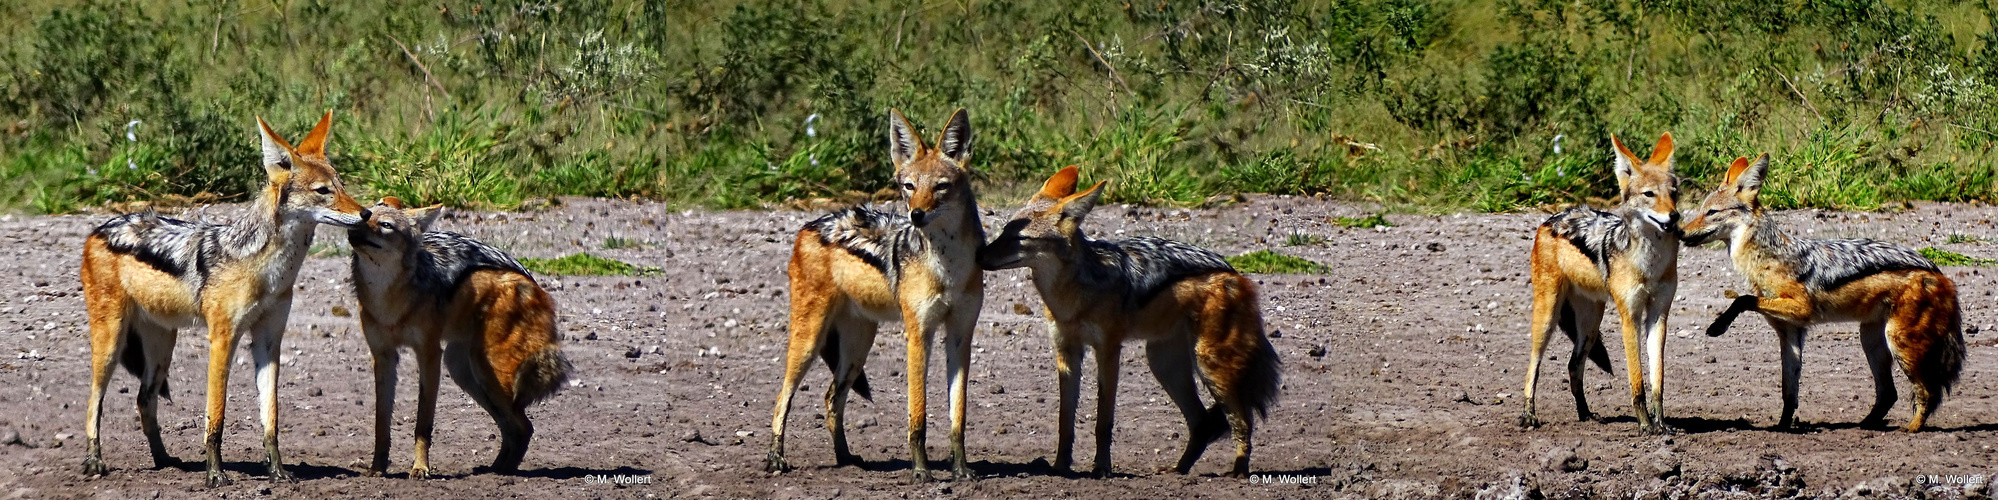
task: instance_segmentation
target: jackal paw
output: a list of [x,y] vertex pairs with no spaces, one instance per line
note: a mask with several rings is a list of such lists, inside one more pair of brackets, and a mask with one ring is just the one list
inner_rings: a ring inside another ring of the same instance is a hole
[[83,464],[82,473],[85,477],[108,474],[109,470],[108,466],[99,458],[95,457],[91,457],[86,459]]
[[283,482],[288,483],[297,481],[296,477],[291,473],[282,467],[274,466],[268,470],[268,478],[274,482]]
[[790,470],[791,468],[782,457],[781,455],[772,453],[766,458],[765,471],[772,473],[780,473]]
[[859,455],[849,453],[847,454],[841,454],[836,456],[836,466],[858,466],[863,464],[863,460]]
[[978,479],[977,478],[976,474],[967,466],[960,465],[954,469],[952,475],[954,480],[964,480],[969,481]]
[[409,478],[413,480],[424,480],[430,478],[430,474],[427,468],[421,467],[412,467],[409,472]]
[[930,482],[932,479],[928,470],[919,468],[911,471],[910,477],[910,484],[924,484]]
[[1541,425],[1541,423],[1533,413],[1523,413],[1519,418],[1519,425],[1523,428],[1535,428]]
[[361,472],[364,477],[382,477],[385,473],[384,467],[371,467]]
[[1678,433],[1678,429],[1663,423],[1659,422],[1646,427],[1641,428],[1641,432],[1652,435],[1665,436],[1673,435]]
[[230,485],[234,482],[228,477],[226,473],[218,470],[212,470],[208,472],[205,485],[210,488],[217,488]]
[[1578,421],[1586,423],[1600,421],[1599,416],[1587,411],[1578,412]]
[[1108,479],[1112,474],[1112,468],[1105,464],[1093,468],[1090,474],[1091,477],[1098,479]]
[[170,456],[156,456],[154,459],[154,468],[159,469],[176,468],[182,465],[183,461]]
[[1226,477],[1240,479],[1247,478],[1248,474],[1246,470],[1240,469],[1236,470],[1232,470],[1223,475]]

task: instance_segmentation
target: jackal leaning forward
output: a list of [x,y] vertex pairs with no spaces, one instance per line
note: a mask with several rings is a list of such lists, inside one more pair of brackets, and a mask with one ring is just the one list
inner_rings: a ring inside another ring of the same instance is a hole
[[177,330],[205,322],[210,347],[204,439],[209,487],[231,482],[221,467],[221,442],[228,376],[236,343],[245,331],[250,331],[269,474],[272,480],[291,480],[282,465],[277,442],[277,396],[280,344],[289,313],[296,278],[318,223],[350,227],[361,222],[366,210],[348,195],[324,152],[333,116],[329,111],[295,148],[259,119],[263,166],[268,178],[246,215],[230,224],[220,225],[161,217],[149,210],[117,217],[97,227],[86,240],[80,275],[90,322],[92,385],[86,408],[87,457],[83,469],[85,476],[108,472],[102,460],[99,431],[102,399],[116,361],[141,378],[137,409],[157,468],[178,463],[164,449],[156,416],[158,398],[167,396],[167,375]]

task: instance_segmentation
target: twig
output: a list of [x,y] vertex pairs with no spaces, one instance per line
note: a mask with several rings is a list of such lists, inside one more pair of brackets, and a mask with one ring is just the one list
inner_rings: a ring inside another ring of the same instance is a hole
[[1135,95],[1110,63],[1092,46],[1090,42],[1083,37],[1078,33],[1071,31],[1083,44],[1086,50],[1100,63],[1104,66],[1114,81],[1128,94],[1134,96]]
[[434,77],[431,71],[418,60],[417,56],[412,53],[403,42],[391,35],[387,36],[397,45],[406,56],[423,74],[427,83],[434,87],[448,99],[452,99],[450,94]]
[[1821,124],[1825,122],[1825,118],[1811,103],[1808,99],[1787,77],[1783,72],[1775,70],[1772,66],[1771,71],[1776,73],[1786,84],[1800,99],[1807,108],[1820,120]]
[[891,54],[899,53],[899,49],[902,39],[903,27],[907,17],[908,13],[906,8],[901,11],[901,13],[896,27],[896,31],[891,51]]
[[1983,133],[1994,137],[1998,137],[1998,134],[1987,130],[1945,122],[1944,125]]

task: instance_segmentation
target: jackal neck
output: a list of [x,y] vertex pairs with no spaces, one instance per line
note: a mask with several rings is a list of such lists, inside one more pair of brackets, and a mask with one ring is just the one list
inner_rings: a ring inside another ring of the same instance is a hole
[[222,253],[231,259],[245,259],[274,252],[280,261],[302,260],[306,249],[310,244],[316,224],[312,221],[286,216],[281,209],[288,194],[279,183],[268,183],[262,194],[252,204],[247,214],[223,227],[219,235]]
[[1739,227],[1733,229],[1733,234],[1727,234],[1730,254],[1737,262],[1745,258],[1767,258],[1787,262],[1796,260],[1799,250],[1792,239],[1780,226],[1776,221],[1762,213],[1758,209]]

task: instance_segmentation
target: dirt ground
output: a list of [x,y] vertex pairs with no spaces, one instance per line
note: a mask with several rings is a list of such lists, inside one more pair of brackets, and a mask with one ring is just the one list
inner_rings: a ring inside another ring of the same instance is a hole
[[[208,491],[198,470],[205,335],[183,331],[171,377],[175,401],[160,410],[169,450],[189,467],[152,470],[132,404],[136,380],[120,371],[105,406],[106,477],[79,476],[89,343],[76,270],[83,236],[106,216],[0,217],[0,441],[18,433],[19,441],[0,446],[0,497],[233,498],[260,496],[511,497],[1034,497],[1038,498],[1565,497],[1984,496],[1984,486],[1961,480],[1998,473],[1989,439],[1998,434],[1995,338],[1998,277],[1974,268],[1947,268],[1962,292],[1970,351],[1962,379],[1923,434],[1857,428],[1873,392],[1852,324],[1813,331],[1804,369],[1799,430],[1771,431],[1781,406],[1776,336],[1751,315],[1720,339],[1696,334],[1726,303],[1722,291],[1745,289],[1719,249],[1687,249],[1667,347],[1667,420],[1684,432],[1667,438],[1637,434],[1621,355],[1612,376],[1591,368],[1585,391],[1604,422],[1576,422],[1565,376],[1566,341],[1554,339],[1539,389],[1541,429],[1516,426],[1527,343],[1527,250],[1540,214],[1388,215],[1394,228],[1339,229],[1331,218],[1364,214],[1369,207],[1304,198],[1258,197],[1234,206],[1201,210],[1101,207],[1086,228],[1098,238],[1157,234],[1232,254],[1266,248],[1330,264],[1324,275],[1258,275],[1266,318],[1286,370],[1281,402],[1257,430],[1253,469],[1278,481],[1226,479],[1228,446],[1215,445],[1190,476],[1155,472],[1175,459],[1184,424],[1144,367],[1141,347],[1125,351],[1111,480],[1051,475],[1056,385],[1049,342],[1024,270],[992,273],[975,343],[967,447],[979,480],[905,484],[903,338],[881,334],[868,369],[878,399],[850,405],[850,437],[865,466],[836,468],[819,413],[827,370],[815,365],[793,409],[787,452],[795,471],[772,476],[761,470],[785,337],[785,266],[792,232],[817,213],[680,211],[660,205],[578,199],[538,212],[449,214],[438,228],[475,236],[524,257],[553,257],[584,250],[664,270],[648,277],[538,277],[560,303],[567,351],[577,370],[573,386],[531,410],[538,432],[518,478],[482,473],[498,445],[495,426],[456,386],[444,383],[432,463],[441,480],[359,477],[371,450],[372,388],[345,256],[308,258],[298,288],[280,373],[281,444],[296,484],[264,481],[248,355],[237,355],[223,452],[236,484]],[[1998,208],[1922,203],[1911,210],[1866,214],[1791,212],[1779,216],[1798,237],[1865,236],[1998,258],[1992,243],[1944,243],[1950,233],[1998,240]],[[413,363],[403,363],[392,471],[409,466],[415,396]],[[929,384],[932,468],[946,470],[948,417],[939,355]],[[1094,397],[1083,397],[1076,467],[1090,466]],[[1897,425],[1910,417],[1906,381],[1896,373],[1903,399],[1889,418]],[[996,228],[1012,200],[988,200],[987,226]],[[344,238],[322,228],[319,243],[337,253]],[[1284,246],[1293,232],[1323,238],[1319,244]],[[604,249],[610,237],[641,241],[641,248]],[[1614,322],[1605,325],[1610,353],[1622,353]],[[204,217],[226,218],[236,207],[202,208]]]

